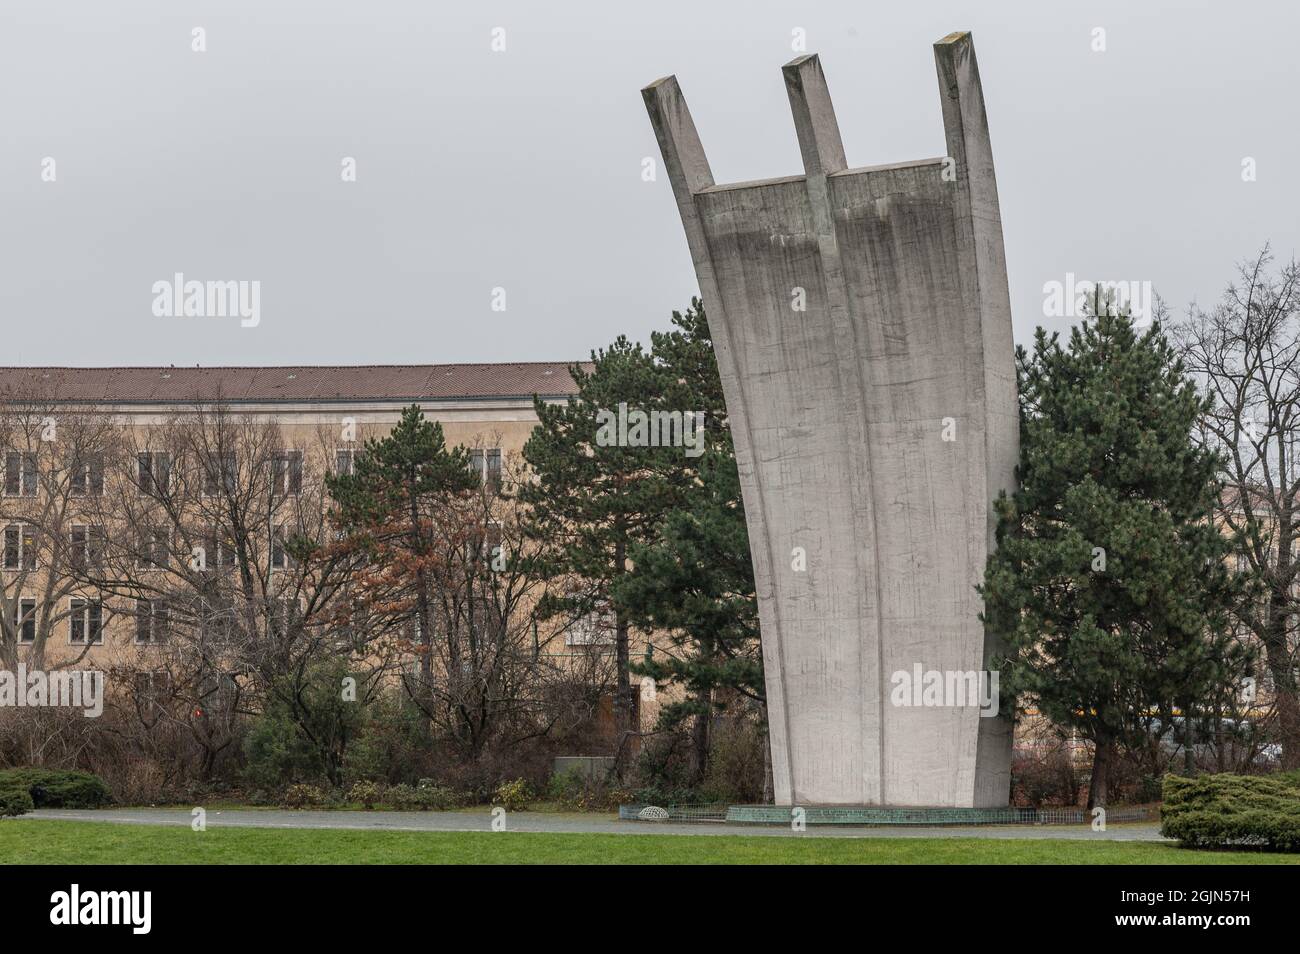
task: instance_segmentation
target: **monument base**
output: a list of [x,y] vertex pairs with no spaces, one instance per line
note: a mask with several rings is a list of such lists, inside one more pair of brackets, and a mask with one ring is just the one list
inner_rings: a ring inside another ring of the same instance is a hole
[[[620,805],[619,819],[626,821],[681,823],[685,822],[788,826],[799,821],[808,826],[853,826],[870,827],[909,826],[924,827],[1002,825],[1064,825],[1093,823],[1093,813],[1083,808],[968,808],[934,807],[744,805],[672,805],[664,807],[640,804]],[[1106,818],[1110,822],[1159,820],[1158,809],[1146,806],[1107,809]]]

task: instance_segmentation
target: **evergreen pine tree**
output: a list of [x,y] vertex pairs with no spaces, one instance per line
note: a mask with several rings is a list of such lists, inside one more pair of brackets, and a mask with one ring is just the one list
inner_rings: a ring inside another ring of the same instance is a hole
[[704,308],[696,298],[685,314],[673,312],[674,331],[653,336],[653,355],[669,376],[668,405],[705,411],[708,437],[706,451],[696,459],[678,455],[663,461],[664,466],[682,468],[690,479],[679,505],[667,514],[653,541],[631,547],[632,571],[619,582],[614,594],[636,625],[655,632],[664,652],[633,664],[632,671],[661,683],[677,683],[686,689],[686,699],[661,708],[659,728],[671,729],[692,721],[692,775],[700,782],[707,766],[710,744],[709,728],[715,710],[726,706],[726,696],[736,694],[762,704],[764,693],[753,570],[735,457],[718,370]]
[[608,348],[593,352],[591,370],[576,365],[570,369],[578,392],[558,405],[534,398],[538,422],[522,453],[535,479],[520,488],[519,499],[528,507],[527,534],[541,546],[538,559],[541,574],[557,584],[538,604],[537,615],[541,619],[558,618],[568,626],[602,625],[615,648],[614,714],[619,755],[633,730],[634,699],[630,683],[629,615],[613,596],[614,584],[628,572],[631,546],[651,541],[659,524],[680,497],[687,478],[660,463],[667,455],[682,453],[681,448],[641,446],[604,440],[601,435],[602,414],[617,414],[621,403],[629,412],[662,409],[667,387],[666,374],[640,346],[621,336]]
[[343,545],[364,552],[367,558],[358,583],[373,603],[405,607],[420,646],[421,687],[432,685],[430,648],[433,630],[431,593],[441,556],[434,548],[435,521],[446,520],[454,502],[475,490],[479,478],[471,470],[468,450],[460,446],[448,448],[440,423],[426,420],[419,405],[408,406],[390,433],[381,439],[370,438],[355,457],[352,474],[327,475],[327,488],[338,506],[336,522],[347,538]]
[[1105,805],[1110,771],[1119,746],[1147,744],[1154,725],[1167,732],[1179,709],[1189,721],[1197,703],[1237,681],[1246,654],[1230,634],[1229,611],[1241,587],[1225,562],[1231,546],[1211,518],[1218,488],[1215,456],[1195,443],[1192,430],[1206,407],[1157,325],[1139,335],[1131,319],[1098,295],[1090,318],[1072,331],[1067,349],[1039,328],[1031,355],[1017,348],[1021,408],[1019,485],[1015,495],[998,499],[997,550],[990,556],[983,587],[986,624],[1006,645],[1000,665],[1003,699],[1032,705],[1057,724],[1074,729],[1096,746],[1088,806]]

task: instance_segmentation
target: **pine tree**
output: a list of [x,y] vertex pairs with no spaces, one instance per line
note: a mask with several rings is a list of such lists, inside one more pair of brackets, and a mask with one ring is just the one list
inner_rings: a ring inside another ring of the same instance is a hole
[[430,650],[433,630],[431,590],[438,576],[442,554],[434,546],[436,523],[449,521],[454,504],[476,489],[477,477],[471,470],[468,450],[459,446],[448,448],[441,425],[425,419],[419,405],[408,406],[391,432],[381,439],[370,438],[355,459],[352,474],[327,475],[327,488],[338,505],[337,524],[347,537],[342,545],[364,553],[366,560],[358,582],[367,602],[383,608],[387,616],[406,617],[412,624],[420,648],[421,686],[432,684],[432,654]]
[[1167,732],[1181,709],[1188,725],[1198,702],[1235,683],[1246,660],[1243,649],[1230,635],[1229,612],[1242,588],[1225,563],[1231,544],[1213,523],[1212,512],[1218,490],[1216,458],[1193,440],[1194,426],[1206,407],[1157,325],[1139,335],[1131,319],[1098,294],[1091,317],[1071,332],[1068,348],[1039,328],[1031,355],[1017,348],[1021,411],[1021,457],[1016,494],[998,499],[997,549],[989,558],[983,588],[986,624],[1006,643],[1000,666],[1003,699],[1032,705],[1059,725],[1071,727],[1095,745],[1089,807],[1105,804],[1111,766],[1120,746],[1147,744],[1154,725]]
[[715,711],[727,705],[717,690],[729,690],[761,704],[764,697],[753,572],[740,485],[717,365],[704,309],[697,298],[685,313],[673,312],[674,331],[653,336],[653,356],[668,373],[671,405],[706,412],[708,447],[699,458],[671,457],[662,464],[684,470],[691,479],[677,508],[667,514],[653,541],[631,547],[632,571],[619,581],[614,594],[636,625],[655,631],[666,652],[633,664],[632,671],[661,683],[678,683],[686,689],[686,699],[661,708],[659,727],[668,730],[692,721],[692,775],[700,782],[707,766],[710,744],[709,728]]
[[538,422],[522,453],[536,479],[520,488],[519,499],[528,507],[527,534],[543,548],[538,561],[544,576],[557,584],[538,604],[537,614],[540,619],[559,618],[566,627],[602,625],[615,648],[614,714],[620,755],[633,728],[629,645],[630,617],[613,596],[614,584],[628,571],[631,546],[651,541],[659,524],[681,496],[686,477],[662,466],[661,459],[682,449],[606,441],[601,433],[601,416],[616,413],[621,405],[640,413],[662,408],[668,385],[666,374],[640,346],[621,336],[608,348],[593,352],[591,371],[577,365],[570,369],[577,391],[560,405],[534,398]]

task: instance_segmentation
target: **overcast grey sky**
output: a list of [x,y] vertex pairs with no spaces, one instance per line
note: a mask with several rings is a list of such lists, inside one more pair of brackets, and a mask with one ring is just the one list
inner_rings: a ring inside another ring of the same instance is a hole
[[[907,2],[429,2],[0,0],[0,287],[6,364],[263,364],[555,360],[581,357],[621,332],[644,340],[697,290],[667,178],[642,182],[642,158],[659,156],[638,89],[668,72],[679,76],[719,183],[802,172],[779,66],[793,58],[792,31],[801,29],[826,71],[851,166],[942,156],[944,148],[931,43],[955,29],[973,30],[986,95],[1001,199],[1016,337],[1024,342],[1043,318],[1043,284],[1067,275],[1149,282],[1174,307],[1217,299],[1235,264],[1270,239],[1281,258],[1300,246],[1296,36],[1300,34],[1300,6],[1293,3]],[[261,281],[261,323],[250,329],[235,319],[163,319],[152,315],[152,284],[181,271],[189,279]],[[343,157],[356,158],[356,182],[341,180]],[[1242,182],[1244,158],[1256,161],[1257,181]],[[492,51],[493,28],[505,28],[505,51]],[[506,311],[491,310],[496,287],[506,289]],[[192,50],[194,28],[205,30],[206,52]],[[1095,27],[1105,29],[1105,52],[1093,52]],[[56,181],[42,181],[50,157]]]

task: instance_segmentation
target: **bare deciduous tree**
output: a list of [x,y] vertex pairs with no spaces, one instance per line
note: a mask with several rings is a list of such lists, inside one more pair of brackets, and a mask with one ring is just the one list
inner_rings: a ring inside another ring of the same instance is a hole
[[1227,531],[1240,534],[1242,559],[1261,584],[1264,595],[1243,613],[1240,623],[1262,645],[1284,768],[1300,767],[1300,701],[1297,696],[1297,584],[1300,580],[1300,457],[1300,265],[1293,261],[1271,271],[1272,255],[1267,245],[1254,260],[1239,267],[1239,280],[1228,287],[1219,303],[1208,311],[1195,306],[1172,330],[1188,372],[1197,377],[1215,402],[1212,411],[1203,418],[1202,439],[1222,456],[1225,487],[1217,516]]

